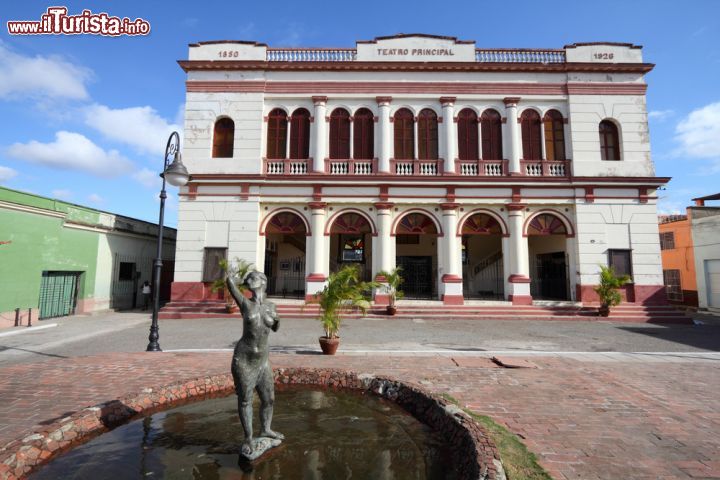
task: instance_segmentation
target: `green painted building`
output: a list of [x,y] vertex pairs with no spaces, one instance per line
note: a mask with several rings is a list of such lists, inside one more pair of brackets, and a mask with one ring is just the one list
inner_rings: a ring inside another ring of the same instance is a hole
[[[142,296],[139,290],[145,280],[152,282],[152,265],[157,243],[157,225],[150,223],[58,200],[0,187],[0,327],[15,324],[15,308],[20,308],[24,324],[30,308],[34,319],[114,309],[124,309],[142,305]],[[167,294],[172,275],[175,247],[175,229],[166,228],[164,234],[163,263],[163,280],[160,287],[161,295]]]

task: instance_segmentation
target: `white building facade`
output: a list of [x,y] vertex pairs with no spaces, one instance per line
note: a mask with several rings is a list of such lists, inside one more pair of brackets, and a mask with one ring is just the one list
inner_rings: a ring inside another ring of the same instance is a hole
[[[355,49],[278,49],[251,42],[204,42],[190,45],[188,60],[178,62],[187,73],[183,160],[193,178],[180,192],[176,259],[172,301],[211,299],[209,284],[218,274],[217,261],[221,258],[250,260],[268,275],[270,295],[310,298],[322,289],[330,273],[347,263],[358,264],[365,278],[383,280],[377,273],[402,266],[406,296],[460,304],[473,299],[511,300],[514,304],[530,304],[535,299],[594,302],[599,265],[609,264],[634,278],[624,292],[628,301],[642,303],[665,302],[654,191],[670,179],[656,177],[650,154],[644,76],[654,66],[643,62],[641,48],[630,44],[573,44],[557,50],[483,50],[473,42],[415,33],[358,42]],[[373,294],[378,305],[388,301],[382,288]]]

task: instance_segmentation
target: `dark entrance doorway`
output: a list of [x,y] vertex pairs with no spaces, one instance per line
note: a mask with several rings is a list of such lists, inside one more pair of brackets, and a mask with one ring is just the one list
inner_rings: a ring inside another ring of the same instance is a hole
[[395,258],[398,266],[402,268],[401,274],[404,280],[401,287],[406,299],[433,299],[433,293],[432,256],[399,256]]
[[534,298],[552,300],[569,300],[567,277],[567,264],[565,252],[553,252],[536,255],[536,280],[533,284],[536,291],[531,293]]
[[266,227],[264,272],[268,278],[267,289],[268,296],[288,298],[305,298],[305,281],[306,271],[305,267],[306,257],[305,253],[306,245],[307,227],[300,215],[289,211],[282,211],[273,215]]

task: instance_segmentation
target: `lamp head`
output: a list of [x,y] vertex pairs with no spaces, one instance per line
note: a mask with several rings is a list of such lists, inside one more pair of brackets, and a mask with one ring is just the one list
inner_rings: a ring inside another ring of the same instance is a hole
[[178,151],[173,161],[164,172],[164,177],[167,182],[174,186],[180,187],[186,185],[190,178],[189,174],[181,159],[181,153]]

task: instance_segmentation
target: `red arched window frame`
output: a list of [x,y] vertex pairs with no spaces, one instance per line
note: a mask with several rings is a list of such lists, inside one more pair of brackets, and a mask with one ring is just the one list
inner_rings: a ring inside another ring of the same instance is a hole
[[564,122],[562,114],[556,110],[551,110],[546,113],[543,121],[544,125],[545,139],[545,158],[548,160],[566,160],[565,149],[564,126]]
[[232,119],[225,117],[216,120],[214,127],[212,158],[230,158],[233,156],[234,134],[234,123]]
[[503,158],[502,139],[502,121],[501,116],[495,109],[488,109],[483,112],[481,116],[482,152],[482,158],[485,160],[499,160]]
[[458,115],[457,127],[458,133],[458,158],[461,160],[475,160],[479,159],[478,137],[478,117],[474,110],[467,108],[460,111]]
[[309,111],[303,108],[299,108],[293,112],[291,117],[290,146],[290,159],[309,159],[310,128],[310,115]]
[[368,108],[362,108],[355,112],[353,119],[353,159],[374,159],[374,115]]
[[412,112],[408,109],[402,108],[397,111],[394,116],[394,159],[405,160],[414,159],[414,121]]
[[281,109],[273,109],[268,116],[267,154],[266,155],[268,159],[286,159],[287,137],[287,113]]
[[330,145],[329,158],[334,159],[350,159],[350,115],[348,111],[342,108],[335,108],[330,115],[330,126],[329,130],[330,140]]
[[422,109],[418,116],[418,158],[422,160],[433,160],[438,159],[438,122],[437,115],[432,109]]
[[523,151],[523,160],[542,160],[541,139],[541,124],[539,115],[535,110],[529,109],[523,112],[521,116],[521,131]]
[[612,121],[604,120],[599,123],[599,129],[601,157],[602,160],[620,160],[620,154],[618,128]]

